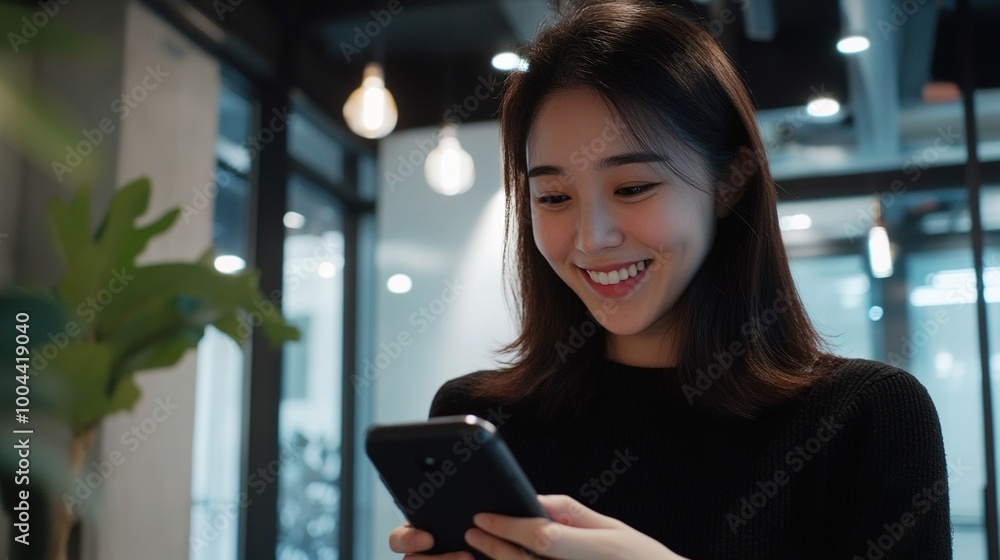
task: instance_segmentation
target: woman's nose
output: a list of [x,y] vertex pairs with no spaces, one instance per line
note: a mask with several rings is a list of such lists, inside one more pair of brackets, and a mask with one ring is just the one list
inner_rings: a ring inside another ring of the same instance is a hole
[[605,203],[601,201],[590,201],[581,205],[582,210],[578,218],[576,239],[575,241],[576,249],[586,254],[597,255],[608,249],[619,246],[623,242],[624,236],[617,218],[611,208]]

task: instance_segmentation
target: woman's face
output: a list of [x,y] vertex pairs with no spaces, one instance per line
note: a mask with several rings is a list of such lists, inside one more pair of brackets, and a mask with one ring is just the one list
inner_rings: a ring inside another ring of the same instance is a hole
[[530,190],[533,236],[539,250],[556,273],[573,290],[599,322],[608,330],[610,338],[639,336],[659,340],[667,333],[667,315],[702,263],[711,246],[716,217],[715,201],[709,190],[711,182],[703,161],[682,145],[674,146],[671,160],[684,162],[683,174],[698,181],[697,187],[676,178],[660,163],[663,154],[638,152],[627,139],[628,133],[596,92],[582,87],[555,94],[542,104],[533,122],[527,142],[527,164]]

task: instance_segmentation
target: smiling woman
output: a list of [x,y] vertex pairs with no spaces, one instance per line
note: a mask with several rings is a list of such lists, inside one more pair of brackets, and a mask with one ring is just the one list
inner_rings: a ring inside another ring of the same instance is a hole
[[[776,195],[749,94],[730,62],[708,33],[662,7],[634,2],[591,2],[567,12],[524,52],[528,69],[510,75],[500,113],[510,255],[521,324],[505,368],[470,374],[444,384],[434,399],[430,415],[487,414],[502,409],[508,416],[500,431],[537,491],[551,519],[519,519],[482,512],[465,536],[470,549],[494,559],[525,558],[525,552],[552,559],[652,559],[951,558],[947,492],[948,480],[938,418],[925,389],[908,373],[880,363],[840,358],[825,351],[803,308],[791,276],[776,214]],[[434,536],[403,525],[390,535],[392,549],[419,560]],[[466,551],[447,558],[471,558]]]

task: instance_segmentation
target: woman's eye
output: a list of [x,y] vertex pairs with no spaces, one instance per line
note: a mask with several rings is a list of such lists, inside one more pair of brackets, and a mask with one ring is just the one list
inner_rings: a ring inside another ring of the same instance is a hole
[[622,187],[616,190],[616,194],[628,197],[635,196],[645,193],[657,185],[655,184],[645,184],[643,185],[637,185]]
[[543,195],[536,198],[538,203],[544,205],[553,205],[561,203],[569,200],[569,197],[565,195]]

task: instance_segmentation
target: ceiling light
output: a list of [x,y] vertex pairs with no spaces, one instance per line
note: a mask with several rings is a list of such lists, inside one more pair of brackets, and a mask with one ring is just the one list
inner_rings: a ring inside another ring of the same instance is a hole
[[851,35],[841,38],[837,43],[837,50],[843,54],[853,54],[862,52],[868,50],[870,46],[870,42],[867,37],[859,35]]
[[388,279],[387,284],[387,288],[390,292],[400,294],[409,292],[412,287],[412,281],[410,277],[404,274],[395,274]]
[[893,266],[889,238],[885,227],[877,225],[870,228],[868,241],[869,249],[869,256],[872,275],[877,278],[887,278],[893,274]]
[[475,181],[474,162],[471,156],[462,149],[457,137],[457,126],[452,123],[446,123],[439,132],[439,143],[428,155],[424,167],[425,177],[429,185],[436,191],[442,194],[450,196],[461,194],[469,190]]
[[840,106],[839,102],[832,98],[828,97],[817,97],[808,103],[806,108],[808,114],[814,117],[829,117],[837,114],[840,110]]
[[876,305],[869,308],[869,313],[868,313],[870,320],[875,321],[879,321],[884,315],[884,311],[882,307]]
[[214,267],[220,272],[230,274],[243,270],[246,266],[245,260],[235,255],[220,255],[214,259]]
[[869,231],[868,240],[868,249],[871,274],[876,278],[887,278],[893,274],[893,266],[890,242],[882,217],[882,206],[880,197],[876,196],[873,201],[873,217],[872,226]]
[[336,272],[336,267],[333,262],[325,261],[318,264],[317,271],[320,277],[327,279],[334,277]]
[[808,214],[798,214],[781,216],[779,220],[780,230],[802,230],[809,229],[813,222]]
[[346,121],[351,130],[360,136],[371,139],[381,138],[389,134],[394,128],[397,122],[398,114],[394,98],[385,87],[382,67],[376,63],[370,63],[365,67],[362,85],[351,93],[343,108],[343,114]]
[[283,224],[290,229],[301,229],[305,223],[305,216],[300,213],[293,211],[287,211],[283,218]]
[[514,52],[507,51],[496,54],[491,61],[494,68],[501,71],[508,71],[512,70],[523,71],[527,69],[527,62]]

